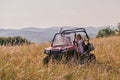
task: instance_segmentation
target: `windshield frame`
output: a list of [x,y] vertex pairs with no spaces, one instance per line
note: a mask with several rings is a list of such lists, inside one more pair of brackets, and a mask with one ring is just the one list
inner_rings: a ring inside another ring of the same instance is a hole
[[[54,47],[53,44],[55,40],[55,37],[59,34],[69,34],[74,33],[74,40],[73,40],[75,43],[76,35],[79,31],[80,32],[84,33],[86,38],[85,42],[86,40],[89,44],[89,37],[85,29],[83,28],[77,28],[75,29],[64,30],[60,33],[56,33],[53,38],[52,41],[51,47]],[[62,45],[58,45],[61,46],[62,46]],[[65,45],[63,45],[63,46],[64,46]]]
[[57,33],[55,34],[53,39],[52,42],[51,46],[53,47],[60,46],[68,46],[66,45],[57,45],[55,46],[53,45],[56,37],[58,35],[63,34],[67,35],[65,34],[69,34],[73,33],[74,35],[74,40],[75,42],[76,34],[75,32],[67,33],[68,32],[64,33]]

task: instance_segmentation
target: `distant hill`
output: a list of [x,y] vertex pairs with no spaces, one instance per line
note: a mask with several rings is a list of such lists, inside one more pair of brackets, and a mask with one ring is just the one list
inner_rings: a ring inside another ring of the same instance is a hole
[[[45,28],[38,28],[28,27],[30,28],[16,29],[0,29],[0,37],[16,36],[20,36],[27,39],[32,41],[33,42],[40,43],[48,41],[50,41],[53,37],[55,33],[59,32],[60,28],[61,27],[57,27]],[[101,30],[101,27],[100,27],[87,27],[85,28],[88,33],[90,37],[95,37],[96,35],[100,28]],[[76,27],[66,27],[63,29],[69,29],[74,28]]]

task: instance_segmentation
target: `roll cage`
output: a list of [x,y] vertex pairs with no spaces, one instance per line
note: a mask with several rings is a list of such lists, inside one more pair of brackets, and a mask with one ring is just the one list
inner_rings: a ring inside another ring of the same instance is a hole
[[61,34],[67,34],[74,33],[74,43],[76,38],[77,32],[81,32],[85,33],[85,35],[87,39],[88,43],[89,41],[89,37],[85,29],[83,28],[74,28],[76,29],[63,30],[62,32],[58,33],[55,34],[52,41],[51,47],[53,47],[53,43],[55,39],[56,35]]

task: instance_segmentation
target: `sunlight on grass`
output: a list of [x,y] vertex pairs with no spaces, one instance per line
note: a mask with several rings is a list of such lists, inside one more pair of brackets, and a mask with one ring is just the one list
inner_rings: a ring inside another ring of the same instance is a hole
[[109,37],[107,38],[93,39],[90,41],[94,44],[95,48],[95,51],[91,52],[94,53],[96,55],[97,59],[96,63],[94,64],[78,65],[73,63],[69,64],[65,64],[59,63],[61,64],[54,63],[54,64],[50,62],[48,66],[48,67],[43,66],[42,60],[45,55],[43,52],[44,48],[48,47],[50,45],[48,44],[37,45],[33,44],[32,45],[16,46],[6,46],[8,47],[1,46],[0,49],[0,80],[119,80],[120,78],[120,37]]

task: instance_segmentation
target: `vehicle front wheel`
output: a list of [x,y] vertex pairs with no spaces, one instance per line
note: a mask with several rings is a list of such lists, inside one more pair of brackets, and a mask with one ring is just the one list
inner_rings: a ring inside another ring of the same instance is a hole
[[46,65],[48,64],[51,58],[49,57],[51,56],[45,56],[43,59],[43,64]]

